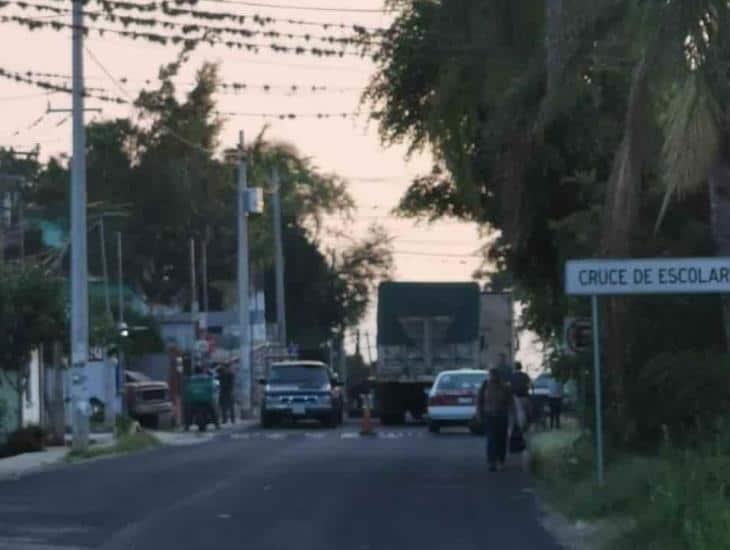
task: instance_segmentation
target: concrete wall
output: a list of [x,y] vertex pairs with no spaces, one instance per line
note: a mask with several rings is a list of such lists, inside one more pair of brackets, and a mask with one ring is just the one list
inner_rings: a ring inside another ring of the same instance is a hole
[[33,351],[31,361],[29,367],[28,379],[25,392],[23,394],[23,415],[22,422],[24,426],[36,424],[37,425],[41,424],[42,404],[41,384],[42,366],[40,359],[40,355],[38,351]]
[[17,377],[14,372],[2,371],[0,374],[0,406],[2,409],[2,415],[0,418],[0,442],[5,441],[7,434],[16,429],[19,423],[18,416],[18,395],[13,385],[17,384]]

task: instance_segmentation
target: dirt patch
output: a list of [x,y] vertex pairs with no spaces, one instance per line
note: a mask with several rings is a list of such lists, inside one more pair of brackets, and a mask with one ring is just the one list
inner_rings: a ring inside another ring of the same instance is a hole
[[619,539],[633,528],[635,522],[629,518],[612,518],[590,521],[579,520],[572,522],[560,514],[549,510],[544,510],[542,522],[545,528],[558,542],[566,550],[606,550],[615,546]]

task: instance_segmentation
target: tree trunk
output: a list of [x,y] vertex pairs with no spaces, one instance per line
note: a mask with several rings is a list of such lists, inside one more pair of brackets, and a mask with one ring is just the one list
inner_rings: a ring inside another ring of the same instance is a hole
[[[710,216],[713,239],[715,244],[715,255],[723,257],[730,257],[730,160],[727,150],[723,147],[711,167],[708,176],[710,208]],[[727,351],[730,351],[730,295],[722,295],[722,300],[724,331]]]
[[[647,114],[649,110],[648,70],[651,56],[646,51],[634,67],[623,139],[613,161],[612,171],[606,190],[602,223],[601,256],[610,258],[630,257],[632,253],[632,237],[635,230],[640,199],[641,182],[646,156],[646,142],[645,135],[648,127]],[[605,366],[609,382],[606,403],[609,409],[607,417],[611,422],[607,425],[617,427],[621,432],[613,432],[614,437],[624,438],[627,434],[625,379],[629,336],[626,326],[629,316],[629,305],[625,297],[612,297],[606,300],[604,331],[606,337],[605,354]]]

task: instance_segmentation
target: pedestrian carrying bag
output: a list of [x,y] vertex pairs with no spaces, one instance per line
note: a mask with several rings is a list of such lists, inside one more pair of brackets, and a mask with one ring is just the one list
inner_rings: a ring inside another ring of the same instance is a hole
[[512,431],[510,438],[509,445],[509,449],[510,453],[514,454],[523,452],[526,448],[526,443],[522,431],[516,426]]

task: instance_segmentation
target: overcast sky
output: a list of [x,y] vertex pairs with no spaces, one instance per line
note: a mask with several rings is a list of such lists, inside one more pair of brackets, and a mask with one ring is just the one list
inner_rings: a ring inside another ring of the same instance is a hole
[[[371,61],[352,55],[340,59],[262,51],[256,54],[220,47],[199,46],[177,80],[182,91],[188,89],[196,69],[205,61],[219,62],[224,83],[246,83],[250,89],[239,94],[222,93],[217,96],[220,111],[239,114],[227,117],[223,132],[224,144],[235,144],[239,129],[252,138],[268,123],[268,138],[291,142],[322,171],[336,173],[346,178],[358,208],[351,235],[363,235],[370,224],[376,221],[385,226],[394,239],[397,280],[443,281],[469,280],[480,260],[474,255],[480,244],[476,226],[448,221],[427,225],[394,218],[389,213],[414,177],[429,170],[431,161],[426,153],[407,159],[405,147],[382,148],[375,125],[368,122],[367,111],[360,104],[360,94],[375,69]],[[334,28],[327,30],[308,23],[316,22],[374,27],[386,27],[391,17],[382,11],[358,12],[348,10],[382,10],[382,0],[261,0],[257,2],[231,2],[200,0],[195,9],[283,19],[263,29],[300,34],[346,36],[351,33]],[[23,149],[39,144],[44,155],[70,152],[71,126],[65,114],[44,114],[49,103],[54,108],[69,108],[71,98],[63,93],[45,95],[41,89],[0,79],[0,144]],[[85,71],[88,86],[103,88],[118,96],[136,96],[146,79],[155,79],[160,66],[176,58],[176,47],[158,45],[142,40],[135,41],[108,33],[101,37],[93,31],[86,39]],[[71,30],[30,30],[13,24],[0,22],[0,67],[10,71],[71,74]],[[133,115],[131,108],[88,99],[86,107],[101,107],[103,113],[87,113],[87,120]],[[0,14],[52,19],[53,13],[24,10],[12,5],[0,10]],[[301,39],[256,37],[238,40],[263,44],[308,45]],[[359,113],[355,118],[316,119],[305,116],[320,113]],[[285,121],[257,116],[264,114],[295,113],[306,117]],[[372,311],[363,326],[374,343],[374,316]],[[33,0],[29,3],[70,7],[71,3],[52,0]],[[129,15],[181,22],[180,18],[170,19],[155,13],[147,15],[131,11]],[[116,23],[85,21],[89,27],[122,28]],[[117,79],[126,78],[122,90],[105,74],[105,70]],[[328,86],[327,92],[311,93],[311,86]],[[70,24],[70,13],[52,20]],[[301,91],[294,94],[283,89],[297,84]],[[97,12],[100,6],[90,1],[86,9]],[[157,28],[149,31],[170,34],[176,31]],[[254,87],[266,85],[273,87],[270,93]],[[312,42],[310,46],[332,47],[320,42]],[[291,18],[308,24],[288,24]],[[262,29],[251,23],[245,23],[253,29]],[[345,247],[345,240],[333,244]],[[288,6],[274,9],[273,4]]]

